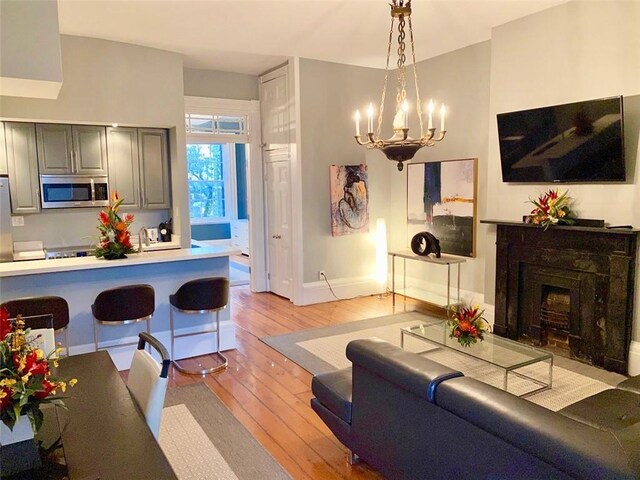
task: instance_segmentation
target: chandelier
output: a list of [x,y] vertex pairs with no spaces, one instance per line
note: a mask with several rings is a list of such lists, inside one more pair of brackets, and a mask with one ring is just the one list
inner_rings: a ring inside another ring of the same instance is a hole
[[[363,145],[370,149],[376,148],[382,150],[389,160],[398,162],[397,167],[399,171],[403,170],[403,162],[412,159],[417,151],[423,147],[431,147],[444,138],[446,133],[445,126],[445,114],[446,110],[444,103],[440,108],[440,131],[436,137],[436,129],[433,125],[434,102],[430,101],[427,108],[428,112],[428,127],[426,133],[424,130],[416,64],[414,42],[411,18],[411,0],[392,0],[391,7],[391,26],[388,45],[384,82],[380,105],[376,132],[373,131],[374,122],[373,118],[374,112],[373,104],[369,104],[367,111],[367,131],[364,142],[360,134],[360,112],[356,111],[355,119],[356,129],[355,139],[359,145]],[[393,136],[386,140],[380,138],[389,69],[390,56],[393,39],[394,25],[396,17],[398,21],[398,32],[397,89],[395,114],[393,122]],[[409,136],[408,116],[409,105],[406,98],[405,35],[405,24],[408,19],[408,23],[416,96],[416,112],[419,120],[420,130],[420,138],[413,138]]]

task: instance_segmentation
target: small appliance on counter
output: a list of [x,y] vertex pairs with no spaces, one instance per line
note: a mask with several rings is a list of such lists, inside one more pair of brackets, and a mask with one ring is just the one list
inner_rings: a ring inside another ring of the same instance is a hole
[[159,238],[158,238],[160,242],[170,242],[172,239],[172,218],[167,222],[163,222],[159,224],[158,228]]
[[147,241],[146,245],[157,243],[158,241],[158,229],[156,228],[146,228],[145,226],[145,238]]
[[45,253],[42,241],[17,241],[13,243],[13,261],[38,260],[45,259]]

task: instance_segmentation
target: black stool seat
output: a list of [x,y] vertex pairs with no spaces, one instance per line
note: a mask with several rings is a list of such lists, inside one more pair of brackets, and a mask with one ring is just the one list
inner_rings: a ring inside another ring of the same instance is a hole
[[[220,330],[219,311],[227,307],[229,295],[229,280],[225,277],[208,277],[189,281],[179,287],[175,294],[170,295],[169,300],[170,304],[171,350],[173,362],[177,369],[183,373],[201,375],[217,372],[227,367],[229,361],[220,351]],[[214,367],[197,370],[185,368],[175,358],[175,338],[216,332],[216,350],[214,354],[223,362]],[[216,324],[215,329],[210,329],[193,333],[181,334],[176,334],[174,326],[174,311],[190,314],[203,314],[216,312]]]
[[[99,348],[98,333],[98,324],[109,325],[123,325],[143,321],[147,321],[147,331],[150,332],[150,320],[155,310],[155,293],[153,287],[147,284],[136,284],[123,286],[105,290],[98,294],[91,307],[94,318],[94,339],[96,352]],[[119,344],[118,346],[133,344],[137,342]]]
[[[68,326],[70,319],[69,309],[67,301],[63,298],[58,296],[37,296],[14,299],[4,302],[0,306],[4,306],[9,312],[11,316],[21,315],[25,320],[26,327],[35,329],[40,328],[52,328],[57,332],[61,331],[64,333],[65,345],[65,354],[68,355]],[[52,315],[52,327],[39,322],[30,322],[29,319],[23,317],[39,317],[43,315]]]

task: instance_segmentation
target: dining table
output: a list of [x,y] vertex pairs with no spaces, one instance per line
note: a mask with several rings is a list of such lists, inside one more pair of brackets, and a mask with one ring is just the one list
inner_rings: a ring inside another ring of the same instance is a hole
[[136,404],[107,350],[60,358],[58,367],[52,368],[52,376],[65,380],[77,379],[77,384],[72,388],[68,387],[64,393],[58,391],[58,396],[62,397],[66,408],[49,409],[45,415],[45,422],[54,423],[57,428],[61,447],[56,455],[66,471],[61,477],[59,471],[53,476],[44,475],[36,470],[19,475],[14,478],[62,478],[72,480],[121,480],[125,479],[146,480],[173,480],[177,477],[154,436],[147,425],[143,414]]

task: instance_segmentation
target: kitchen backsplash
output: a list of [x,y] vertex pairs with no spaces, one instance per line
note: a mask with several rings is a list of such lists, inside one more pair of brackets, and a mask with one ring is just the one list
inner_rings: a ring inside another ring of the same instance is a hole
[[[99,209],[93,208],[88,209],[50,210],[38,214],[24,215],[24,226],[18,227],[12,227],[12,241],[23,241],[42,240],[45,248],[54,248],[76,246],[88,246],[96,243],[98,233],[97,226]],[[170,210],[134,211],[128,212],[124,209],[121,213],[133,213],[135,217],[134,222],[130,229],[132,236],[137,236],[140,227],[157,227],[160,223],[168,220],[170,216]]]

